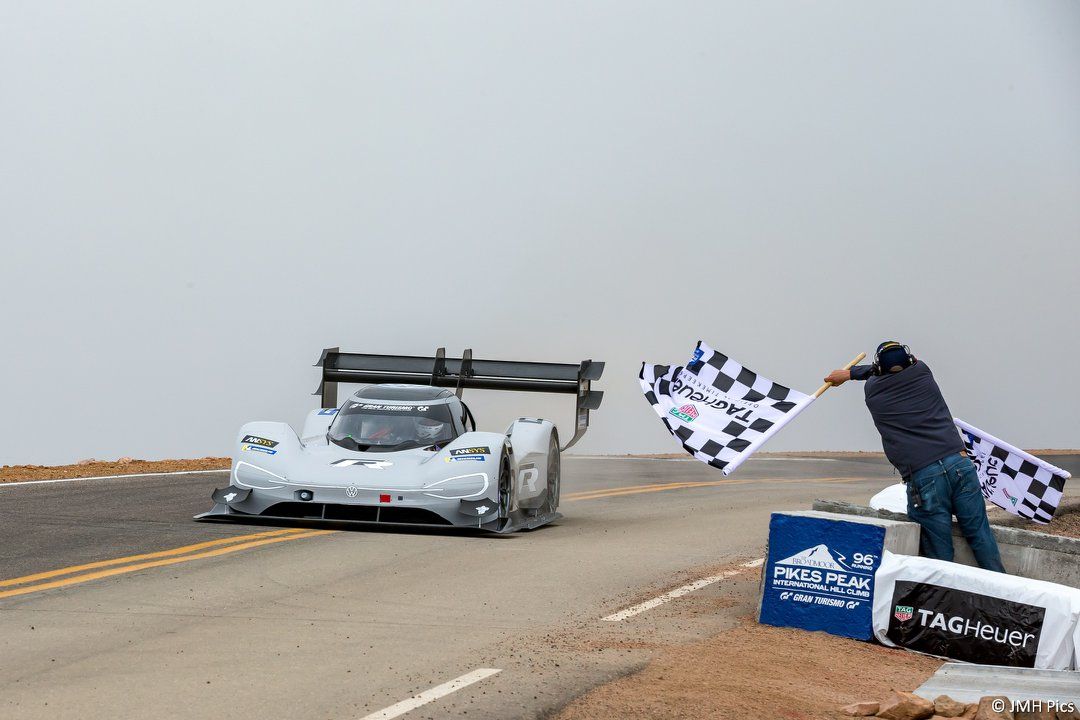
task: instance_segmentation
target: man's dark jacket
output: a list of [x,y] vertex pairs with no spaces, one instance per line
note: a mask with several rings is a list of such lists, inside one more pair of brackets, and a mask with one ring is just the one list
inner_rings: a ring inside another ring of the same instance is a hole
[[904,477],[942,458],[964,451],[964,447],[950,411],[928,366],[919,360],[913,365],[895,373],[885,373],[879,376],[874,376],[870,365],[857,366],[851,369],[851,379],[865,381],[865,399],[881,438],[886,457]]

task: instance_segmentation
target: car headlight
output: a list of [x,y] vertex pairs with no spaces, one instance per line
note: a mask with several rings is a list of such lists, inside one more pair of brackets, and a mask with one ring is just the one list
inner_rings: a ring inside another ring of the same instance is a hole
[[258,489],[277,489],[283,487],[282,483],[286,480],[283,476],[244,461],[239,461],[234,471],[234,484],[240,487],[246,487]]
[[487,473],[472,473],[444,479],[428,484],[422,488],[423,494],[442,499],[461,499],[481,496],[487,492],[489,485]]

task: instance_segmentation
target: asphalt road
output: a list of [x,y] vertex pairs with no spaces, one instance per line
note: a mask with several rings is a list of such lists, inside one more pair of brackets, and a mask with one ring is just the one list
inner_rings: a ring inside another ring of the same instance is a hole
[[[190,517],[208,507],[211,488],[225,483],[223,473],[0,487],[0,718],[61,718],[228,717],[232,720],[251,718],[360,718],[483,667],[502,671],[412,711],[403,717],[525,718],[541,716],[598,683],[633,670],[649,659],[651,642],[698,638],[731,625],[752,599],[754,572],[749,571],[617,624],[599,618],[691,580],[762,556],[770,511],[805,508],[817,497],[863,502],[897,478],[881,460],[752,459],[730,479],[695,461],[565,458],[562,521],[536,531],[508,536],[369,530],[313,531],[193,522]],[[712,602],[726,584],[741,592],[742,606]]]

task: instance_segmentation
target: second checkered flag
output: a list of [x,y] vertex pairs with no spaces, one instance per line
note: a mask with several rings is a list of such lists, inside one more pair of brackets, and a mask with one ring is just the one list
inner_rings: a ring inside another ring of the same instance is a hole
[[959,419],[953,419],[960,431],[968,454],[977,469],[984,497],[992,503],[1013,514],[1044,524],[1052,520],[1062,497],[1066,480],[1071,477],[1070,473],[1007,443]]

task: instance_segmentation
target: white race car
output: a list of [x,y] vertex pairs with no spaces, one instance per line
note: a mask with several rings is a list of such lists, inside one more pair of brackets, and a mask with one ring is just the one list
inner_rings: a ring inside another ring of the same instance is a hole
[[[603,392],[591,390],[591,382],[600,379],[605,363],[586,360],[577,364],[474,360],[467,349],[461,358],[447,358],[441,348],[434,357],[396,356],[344,353],[335,348],[324,351],[320,359],[322,408],[311,411],[300,434],[283,422],[252,422],[240,427],[233,456],[230,485],[212,492],[213,508],[195,519],[237,521],[271,520],[348,522],[463,527],[502,532],[534,528],[557,519],[561,478],[560,453],[584,435],[591,411],[599,407]],[[543,392],[573,393],[576,398],[576,431],[568,443],[560,447],[558,431],[552,421],[522,416],[503,433],[477,431],[474,417],[460,396],[465,388]],[[336,400],[338,382],[366,384],[338,407]]]

